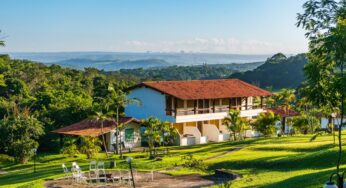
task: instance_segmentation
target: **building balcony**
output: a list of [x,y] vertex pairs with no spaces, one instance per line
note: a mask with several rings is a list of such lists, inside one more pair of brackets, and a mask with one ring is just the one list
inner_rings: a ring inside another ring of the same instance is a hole
[[[176,116],[175,119],[175,123],[191,122],[198,121],[202,121],[218,119],[223,119],[228,116],[228,112],[218,112],[214,113],[196,114],[188,115],[184,115]],[[251,118],[260,115],[258,114],[264,111],[264,109],[252,109],[250,110],[241,110],[240,115],[242,117],[247,117]]]
[[241,114],[239,114],[243,117],[251,117],[260,115],[258,114],[262,112],[263,112],[264,105],[245,105],[241,106],[216,106],[214,109],[213,107],[207,108],[187,108],[183,109],[183,108],[175,110],[166,110],[167,114],[172,114],[172,116],[175,116],[175,122],[178,123],[184,122],[201,121],[217,119],[222,119],[226,117],[227,116],[230,109],[235,109],[240,110]]

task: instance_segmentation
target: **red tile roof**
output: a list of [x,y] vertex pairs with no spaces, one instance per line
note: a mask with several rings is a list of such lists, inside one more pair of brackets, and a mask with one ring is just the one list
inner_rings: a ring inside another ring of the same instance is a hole
[[[72,135],[85,136],[91,136],[95,137],[101,135],[102,135],[101,128],[101,122],[96,120],[89,119],[85,119],[80,122],[61,128],[53,131],[51,132],[62,134]],[[107,133],[110,132],[116,128],[116,123],[112,121],[106,120],[103,123],[103,133]],[[131,117],[124,117],[119,119],[119,122],[122,123],[127,124],[133,121],[137,122],[138,123],[139,121]]]
[[158,91],[178,98],[187,100],[190,99],[213,99],[222,98],[239,97],[262,96],[268,96],[273,95],[267,91],[253,85],[247,83],[238,79],[221,79],[219,80],[200,80],[178,81],[162,81],[148,82],[144,82],[128,89],[129,90],[142,86],[151,88]]
[[285,109],[281,107],[276,107],[278,108],[269,108],[266,110],[270,111],[274,112],[273,113],[281,116],[282,117],[286,117],[299,116],[300,114],[301,113],[294,111],[296,110],[291,109],[285,110]]

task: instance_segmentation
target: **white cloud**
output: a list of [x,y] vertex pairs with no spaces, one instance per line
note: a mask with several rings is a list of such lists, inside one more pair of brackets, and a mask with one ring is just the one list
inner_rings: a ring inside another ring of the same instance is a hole
[[113,49],[119,51],[132,51],[143,52],[147,51],[166,52],[177,52],[181,51],[192,52],[200,52],[223,53],[253,54],[270,54],[279,52],[290,53],[297,53],[306,51],[306,47],[304,45],[301,49],[291,48],[290,49],[289,45],[285,45],[277,43],[273,43],[265,41],[255,40],[241,40],[234,38],[192,38],[194,39],[176,40],[170,40],[154,42],[145,41],[137,40],[127,41],[123,44],[118,46]]

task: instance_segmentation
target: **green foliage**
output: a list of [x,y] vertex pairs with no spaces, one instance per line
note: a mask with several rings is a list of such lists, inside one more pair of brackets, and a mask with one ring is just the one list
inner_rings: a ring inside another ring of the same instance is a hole
[[119,74],[124,75],[132,75],[139,78],[141,80],[186,80],[209,79],[215,79],[226,78],[234,72],[252,70],[262,64],[262,62],[255,62],[257,63],[235,64],[220,64],[214,65],[210,64],[187,66],[174,66],[154,68],[144,69],[145,68],[131,69],[122,69],[118,71],[113,72],[109,73],[113,75]]
[[294,117],[292,126],[295,133],[311,134],[315,132],[315,130],[321,127],[320,122],[320,120],[313,115],[312,114],[304,113],[299,116]]
[[284,88],[279,91],[275,93],[274,94],[274,95],[270,97],[269,102],[270,100],[270,104],[272,107],[276,107],[280,106],[284,108],[286,110],[290,109],[291,107],[294,103],[296,101],[295,90],[291,89]]
[[[345,115],[346,101],[346,89],[345,85],[346,81],[345,70],[346,54],[345,56],[346,42],[346,1],[324,0],[310,0],[304,4],[304,14],[298,14],[298,21],[297,26],[301,27],[306,30],[306,35],[309,39],[309,55],[308,53],[309,62],[304,69],[306,77],[305,89],[307,98],[317,107],[330,107],[330,106],[339,108],[342,123]],[[337,165],[337,173],[339,173],[342,155],[341,130],[342,125],[340,124],[338,128],[338,143],[339,149]]]
[[144,120],[142,125],[145,126],[144,136],[146,137],[148,143],[150,156],[148,157],[150,158],[154,158],[153,151],[155,142],[160,142],[162,130],[161,132],[161,123],[159,119],[153,117],[149,117],[149,118]]
[[21,112],[16,109],[15,108],[11,115],[8,116],[1,120],[0,121],[0,135],[1,141],[0,150],[13,156],[17,162],[26,163],[33,155],[32,149],[38,149],[38,142],[36,141],[40,136],[44,134],[43,128],[41,123],[34,117],[30,115],[28,110],[24,110]]
[[80,152],[81,153],[86,155],[88,159],[89,159],[96,155],[97,153],[101,151],[101,146],[100,148],[101,142],[97,137],[81,137]]
[[[3,46],[1,47],[5,46],[5,41],[1,40],[1,37],[0,39],[0,47]],[[1,34],[1,29],[0,32]]]
[[166,121],[162,122],[161,122],[160,128],[162,133],[162,145],[173,145],[175,141],[176,138],[177,140],[178,133],[177,129],[173,127],[172,127],[170,123]]
[[197,169],[203,171],[207,169],[207,165],[202,161],[204,160],[194,158],[192,154],[187,154],[189,155],[183,156],[181,158],[182,162],[182,166],[184,167]]
[[77,147],[76,140],[74,139],[69,139],[67,142],[66,140],[63,147],[60,151],[60,153],[64,154],[70,157],[74,157],[77,154],[79,154],[78,145]]
[[265,136],[271,136],[275,134],[277,129],[275,126],[276,122],[280,120],[280,117],[274,114],[274,113],[270,111],[268,112],[260,113],[253,125],[255,128],[257,130],[263,134]]
[[227,117],[223,120],[224,123],[233,135],[234,139],[235,140],[242,139],[244,138],[244,134],[243,136],[245,130],[249,129],[249,121],[245,118],[241,118],[240,115],[240,111],[238,110],[230,110]]
[[[110,99],[110,93],[108,90],[109,86],[113,87],[116,92],[111,95],[118,95],[120,91],[134,83],[130,78],[125,80],[119,80],[117,76],[111,75],[106,75],[102,72],[91,68],[81,71],[61,67],[56,65],[46,66],[45,65],[25,60],[12,60],[6,55],[0,55],[0,119],[9,115],[12,108],[16,105],[21,108],[28,108],[36,118],[43,126],[45,134],[39,138],[39,151],[59,151],[61,146],[59,141],[60,136],[50,131],[75,123],[91,116],[96,109],[106,112],[105,107],[113,105],[117,102],[115,97]],[[122,107],[119,112],[122,113]]]
[[270,58],[262,65],[253,70],[251,70],[244,72],[235,73],[230,76],[230,78],[237,78],[261,87],[263,88],[267,88],[271,87],[276,90],[276,89],[287,88],[295,88],[299,86],[304,79],[304,75],[303,68],[307,61],[305,54],[301,54],[287,58],[282,54],[277,54]]

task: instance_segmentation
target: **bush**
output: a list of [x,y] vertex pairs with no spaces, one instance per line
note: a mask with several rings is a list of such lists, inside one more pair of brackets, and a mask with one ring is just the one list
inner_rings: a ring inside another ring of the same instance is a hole
[[101,146],[100,148],[101,142],[98,137],[82,137],[81,141],[80,150],[81,153],[86,155],[88,159],[92,158],[94,155],[101,151]]
[[70,140],[66,142],[64,146],[60,151],[60,153],[67,155],[70,157],[74,157],[75,155],[79,153],[78,148],[74,141],[75,140]]
[[34,155],[33,149],[37,149],[39,144],[36,140],[42,135],[44,134],[42,123],[34,117],[30,115],[28,109],[21,111],[14,109],[15,113],[8,116],[1,120],[0,121],[0,133],[1,147],[7,155],[13,156],[16,162],[25,163]]
[[311,115],[307,114],[303,114],[300,116],[294,117],[293,121],[293,125],[292,125],[295,132],[296,133],[301,133],[306,134],[311,133],[309,134],[315,133],[316,129],[320,128],[321,127],[319,119]]
[[253,125],[257,131],[261,132],[264,136],[270,136],[275,134],[277,129],[276,128],[275,126],[276,122],[280,120],[280,117],[274,114],[274,113],[270,111],[268,112],[262,113],[261,112],[259,116],[253,124]]
[[207,165],[200,159],[198,159],[194,158],[192,154],[188,154],[188,155],[182,157],[183,164],[181,165],[184,167],[193,168],[204,171],[205,170],[207,169]]

